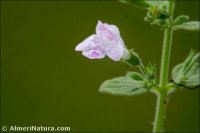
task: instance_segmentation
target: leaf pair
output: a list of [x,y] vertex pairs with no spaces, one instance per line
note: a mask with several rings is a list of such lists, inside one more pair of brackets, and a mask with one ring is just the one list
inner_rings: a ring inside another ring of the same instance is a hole
[[194,88],[200,85],[200,55],[199,51],[197,54],[196,52],[192,50],[189,54],[185,61],[182,63],[175,66],[172,72],[173,81],[178,84],[182,84],[180,85],[185,86],[188,88]]

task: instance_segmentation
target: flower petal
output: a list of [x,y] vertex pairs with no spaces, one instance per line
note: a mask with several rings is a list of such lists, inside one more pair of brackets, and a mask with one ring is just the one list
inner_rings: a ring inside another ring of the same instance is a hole
[[117,44],[113,47],[111,47],[111,49],[106,52],[108,53],[106,53],[108,57],[115,61],[119,61],[122,57],[123,53],[123,46],[121,44]]
[[110,25],[106,23],[102,23],[101,21],[98,21],[98,23],[96,27],[96,34],[94,34],[90,36],[80,43],[75,49],[77,51],[83,51],[82,54],[90,59],[100,59],[105,57],[105,55],[106,55],[113,60],[116,61],[120,60],[122,57],[124,52],[123,50],[125,47],[124,41],[122,39],[120,35],[119,29],[114,25]]
[[99,20],[96,27],[96,33],[99,35],[103,36],[105,40],[105,36],[107,39],[118,41],[119,41],[120,37],[121,39],[119,29],[118,30],[117,26],[113,25],[110,25],[106,23],[103,23]]
[[83,51],[82,54],[90,59],[100,59],[105,57],[105,52],[97,49],[94,50],[94,49],[91,50]]
[[94,34],[90,36],[77,45],[75,49],[77,51],[82,51],[90,49],[93,47],[93,40],[95,39],[96,35]]
[[108,30],[114,34],[118,36],[120,36],[120,33],[118,27],[114,25],[106,24],[108,23],[103,23],[99,20],[96,27],[96,33],[99,33],[99,30]]

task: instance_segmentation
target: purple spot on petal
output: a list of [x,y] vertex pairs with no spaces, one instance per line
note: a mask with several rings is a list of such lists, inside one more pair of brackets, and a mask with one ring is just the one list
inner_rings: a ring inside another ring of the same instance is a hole
[[93,57],[97,57],[101,54],[96,51],[92,51],[92,53],[91,53]]

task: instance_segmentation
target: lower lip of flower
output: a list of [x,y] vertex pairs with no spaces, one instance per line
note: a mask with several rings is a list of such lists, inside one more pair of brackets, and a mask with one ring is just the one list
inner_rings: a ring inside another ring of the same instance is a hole
[[92,55],[93,57],[97,57],[101,54],[95,51],[92,51]]

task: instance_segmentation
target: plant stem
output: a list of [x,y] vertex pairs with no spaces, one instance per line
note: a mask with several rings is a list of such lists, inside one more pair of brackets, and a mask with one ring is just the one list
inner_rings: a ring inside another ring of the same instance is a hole
[[[173,31],[171,27],[166,29],[165,29],[164,33],[164,37],[162,53],[161,64],[160,73],[160,77],[159,90],[157,94],[157,101],[155,117],[154,125],[153,130],[154,133],[157,132],[161,132],[161,131],[163,127],[164,120],[165,108],[165,102],[167,90],[166,86],[167,86],[168,81],[168,77],[169,67],[170,57],[172,41]],[[169,0],[168,3],[169,1],[168,5],[167,10],[172,20],[173,20],[174,4],[174,0]]]
[[[170,59],[171,47],[172,41],[173,31],[171,27],[166,29],[165,28],[164,35],[164,39],[163,43],[162,56],[161,62],[160,77],[160,85],[161,89],[165,89],[168,82],[168,78],[169,64]],[[169,15],[170,13],[171,18],[173,18],[174,2],[175,1],[171,0],[169,2],[168,11]]]
[[164,120],[163,122],[165,111],[165,103],[166,93],[164,90],[163,92],[159,92],[157,95],[157,100],[156,111],[154,125],[153,129],[153,133],[161,132],[161,129],[162,131]]

